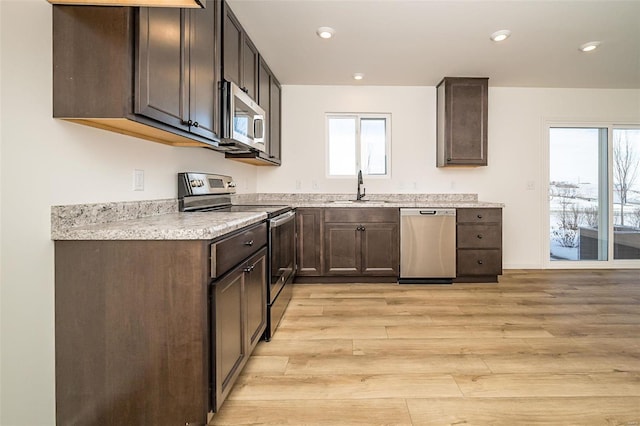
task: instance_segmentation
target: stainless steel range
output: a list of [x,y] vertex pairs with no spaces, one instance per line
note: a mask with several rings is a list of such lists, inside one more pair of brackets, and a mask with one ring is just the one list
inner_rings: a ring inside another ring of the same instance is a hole
[[295,251],[295,210],[286,205],[256,205],[232,204],[231,195],[235,194],[235,184],[230,176],[191,172],[178,173],[178,188],[179,210],[183,212],[263,212],[267,213],[268,235],[268,255],[267,300],[267,324],[264,336],[264,340],[270,340],[282,317],[291,298],[291,284],[296,274]]

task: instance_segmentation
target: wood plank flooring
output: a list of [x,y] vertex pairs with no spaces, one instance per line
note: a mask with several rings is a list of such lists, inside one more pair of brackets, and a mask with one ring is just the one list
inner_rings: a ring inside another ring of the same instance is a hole
[[223,407],[214,417],[211,425],[460,425],[640,425],[640,270],[555,271],[505,271],[498,284],[410,285],[384,284],[295,284],[291,304],[271,342],[260,342]]

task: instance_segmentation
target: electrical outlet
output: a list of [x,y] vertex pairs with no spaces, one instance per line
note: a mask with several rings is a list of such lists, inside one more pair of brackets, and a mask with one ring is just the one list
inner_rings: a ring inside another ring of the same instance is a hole
[[144,191],[144,170],[134,169],[133,174],[133,190],[136,191]]
[[300,190],[302,187],[302,181],[300,180],[296,180],[295,183],[295,188],[296,190]]
[[312,189],[316,190],[319,189],[319,186],[317,181],[313,180],[312,183]]
[[526,184],[526,190],[535,190],[535,182],[533,181],[527,181]]

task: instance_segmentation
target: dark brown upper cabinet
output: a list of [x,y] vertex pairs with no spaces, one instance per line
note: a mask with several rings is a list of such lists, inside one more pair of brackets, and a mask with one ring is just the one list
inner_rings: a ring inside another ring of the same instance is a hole
[[456,166],[487,166],[487,142],[488,78],[475,78],[445,77],[437,86],[437,167]]
[[281,153],[281,88],[280,84],[273,74],[271,75],[270,90],[270,114],[269,118],[270,130],[270,135],[268,147],[269,157],[274,161],[280,164],[282,160]]
[[269,160],[280,164],[280,148],[281,144],[280,139],[280,129],[281,125],[280,120],[281,113],[280,108],[281,89],[278,81],[271,71],[262,57],[260,57],[258,67],[258,103],[266,112],[268,122],[266,136],[266,149]]
[[220,2],[208,0],[204,9],[145,8],[84,6],[53,6],[53,55],[54,73],[53,96],[53,117],[59,118],[171,145],[215,147],[219,131],[219,98],[217,84],[219,79],[220,49]]
[[253,99],[258,100],[258,52],[255,46],[248,36],[228,5],[225,1],[223,4],[223,38],[222,42],[223,58],[223,71],[224,79],[235,83]]

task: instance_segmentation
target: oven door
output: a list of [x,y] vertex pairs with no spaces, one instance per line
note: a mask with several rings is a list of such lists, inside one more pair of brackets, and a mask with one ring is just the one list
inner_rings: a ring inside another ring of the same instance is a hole
[[286,283],[292,280],[295,272],[295,211],[289,211],[270,220],[269,224],[270,228],[270,277],[269,300],[270,305],[274,301]]

